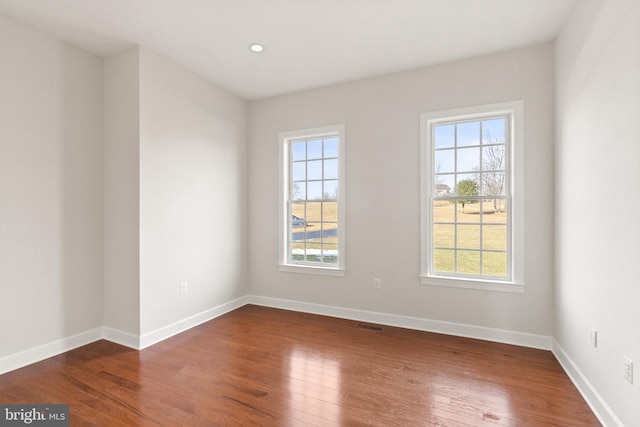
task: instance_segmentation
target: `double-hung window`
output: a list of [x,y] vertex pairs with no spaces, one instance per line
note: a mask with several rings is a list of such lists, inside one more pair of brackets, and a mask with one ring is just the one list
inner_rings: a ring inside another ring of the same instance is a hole
[[421,283],[426,284],[517,292],[523,292],[522,263],[522,153],[522,126],[523,106],[521,101],[421,114],[421,199],[422,212],[421,253]]
[[284,271],[305,272],[322,274],[343,275],[345,263],[344,238],[345,234],[345,213],[344,194],[345,190],[344,157],[344,125],[334,125],[325,127],[293,131],[280,133],[280,269]]

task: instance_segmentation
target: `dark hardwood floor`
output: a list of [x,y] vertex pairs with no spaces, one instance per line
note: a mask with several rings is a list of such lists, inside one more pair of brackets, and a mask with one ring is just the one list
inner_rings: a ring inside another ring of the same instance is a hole
[[136,351],[105,341],[100,341],[0,376],[0,403],[70,403],[71,426],[161,425],[166,426],[471,426],[600,426],[599,422],[550,352],[476,340],[389,327],[380,331],[352,321],[248,305],[141,351]]

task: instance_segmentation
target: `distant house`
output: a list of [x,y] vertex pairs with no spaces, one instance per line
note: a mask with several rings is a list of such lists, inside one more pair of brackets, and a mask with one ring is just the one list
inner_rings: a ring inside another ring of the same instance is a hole
[[436,184],[436,196],[446,196],[451,194],[451,188],[446,184]]

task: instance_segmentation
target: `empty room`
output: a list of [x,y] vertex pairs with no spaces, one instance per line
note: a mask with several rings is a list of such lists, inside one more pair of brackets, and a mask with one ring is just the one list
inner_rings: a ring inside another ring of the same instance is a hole
[[640,426],[640,381],[633,365],[640,360],[640,200],[633,195],[640,182],[640,3],[636,0],[136,0],[0,0],[0,425],[333,426]]

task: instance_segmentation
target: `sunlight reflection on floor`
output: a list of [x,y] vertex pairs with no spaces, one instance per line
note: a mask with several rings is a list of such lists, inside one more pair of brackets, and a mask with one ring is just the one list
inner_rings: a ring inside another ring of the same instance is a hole
[[[509,393],[502,387],[489,381],[481,381],[467,376],[440,374],[430,378],[429,387],[431,400],[428,413],[438,415],[448,419],[456,419],[456,417],[467,420],[490,421],[494,422],[499,421],[509,424],[517,421],[512,419],[511,400]],[[460,392],[468,389],[468,393]]]
[[289,366],[289,382],[288,386],[290,395],[290,414],[292,419],[308,422],[321,422],[325,425],[339,425],[341,416],[339,402],[341,398],[341,372],[340,361],[321,357],[313,353],[294,348],[288,360]]

